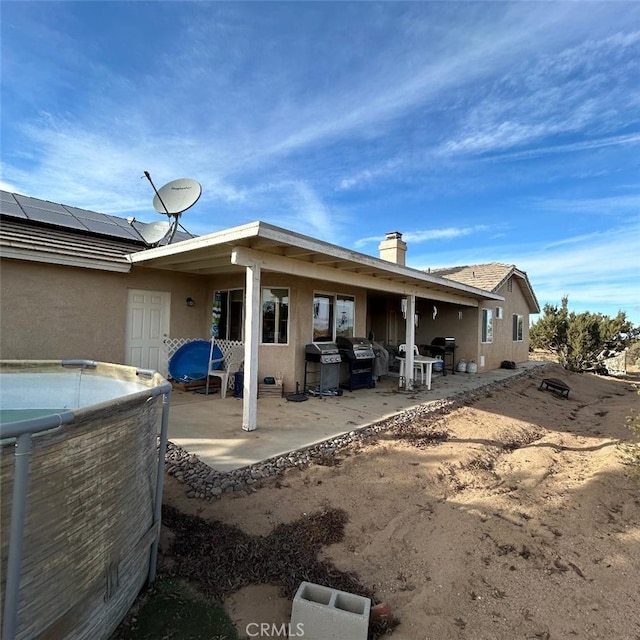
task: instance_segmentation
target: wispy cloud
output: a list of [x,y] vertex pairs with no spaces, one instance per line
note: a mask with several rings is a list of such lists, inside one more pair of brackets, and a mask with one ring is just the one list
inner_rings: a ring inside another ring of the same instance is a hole
[[551,289],[556,269],[564,269],[562,284],[584,287],[602,275],[602,291],[627,291],[628,277],[618,256],[634,257],[628,246],[639,211],[637,176],[640,169],[640,2],[592,2],[578,12],[573,2],[486,2],[332,3],[156,3],[151,15],[142,3],[100,3],[101,12],[89,12],[84,3],[4,3],[2,37],[3,70],[2,179],[6,189],[50,200],[145,220],[155,218],[150,185],[140,177],[148,169],[158,185],[182,176],[201,181],[204,195],[183,222],[192,233],[203,233],[259,219],[346,246],[375,246],[391,228],[400,229],[411,246],[407,259],[433,267],[478,261],[513,262],[530,271],[543,293]]
[[[420,243],[432,240],[448,240],[483,232],[490,228],[486,225],[475,225],[470,227],[453,227],[434,229],[411,231],[402,234],[403,240],[408,243]],[[355,248],[360,248],[368,244],[382,241],[384,238],[380,236],[371,236],[358,239],[353,243]]]
[[581,234],[566,238],[561,242],[549,243],[539,247],[523,242],[516,244],[509,250],[507,244],[500,247],[494,245],[461,251],[436,247],[429,254],[412,258],[412,264],[422,269],[497,261],[516,265],[528,273],[540,303],[559,304],[563,295],[568,295],[572,304],[597,312],[602,307],[633,310],[639,305],[637,272],[632,268],[637,262],[640,237],[640,224],[637,220],[632,223],[589,234]]
[[[603,136],[607,131],[627,125],[637,124],[638,120],[634,113],[640,105],[640,87],[637,83],[640,51],[640,31],[625,34],[618,34],[598,40],[588,40],[577,46],[524,62],[504,75],[493,84],[490,95],[479,100],[463,117],[459,133],[440,145],[438,152],[442,155],[502,153],[506,150],[539,142],[550,136],[589,131],[591,140],[555,146],[545,146],[546,152],[574,151],[578,148],[594,148],[608,144],[628,144],[637,142],[637,134],[621,136]],[[611,59],[616,59],[616,74],[612,76],[610,71]],[[524,154],[539,155],[539,151],[525,149]],[[628,82],[619,82],[623,77]]]
[[640,218],[640,193],[629,195],[604,197],[587,199],[583,198],[540,198],[533,201],[536,208],[552,212],[571,213],[580,213],[596,215],[619,215],[631,220]]
[[545,145],[532,149],[514,152],[500,153],[494,153],[490,159],[497,160],[522,160],[536,158],[540,156],[555,154],[564,154],[595,150],[611,147],[631,147],[640,145],[640,134],[635,134],[606,136],[602,138],[585,140],[578,142],[565,144]]

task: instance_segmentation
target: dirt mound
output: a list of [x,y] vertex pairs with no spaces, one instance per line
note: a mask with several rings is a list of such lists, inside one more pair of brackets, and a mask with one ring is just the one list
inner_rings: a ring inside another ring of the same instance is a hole
[[[520,379],[442,417],[382,433],[376,441],[341,455],[339,465],[288,471],[284,477],[252,494],[229,494],[213,504],[184,499],[183,487],[169,478],[165,499],[176,508],[238,528],[242,535],[269,537],[277,531],[304,530],[305,515],[336,510],[347,515],[342,536],[320,545],[316,559],[354,577],[380,601],[386,601],[400,621],[393,638],[483,639],[544,638],[640,638],[640,485],[627,476],[616,443],[632,438],[624,423],[633,408],[640,411],[640,396],[630,382],[550,368],[532,378]],[[239,591],[227,601],[235,620],[259,622],[259,613]],[[569,399],[539,389],[541,377],[561,378],[571,389]],[[292,571],[289,592],[304,577]],[[273,608],[286,623],[287,606]]]

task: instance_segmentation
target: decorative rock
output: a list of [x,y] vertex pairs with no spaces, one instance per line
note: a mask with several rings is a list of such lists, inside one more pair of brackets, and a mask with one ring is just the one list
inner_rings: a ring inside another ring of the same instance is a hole
[[[357,449],[364,443],[376,441],[377,434],[394,429],[401,431],[417,420],[442,418],[461,406],[468,406],[488,393],[508,385],[515,377],[490,383],[473,391],[463,391],[448,399],[421,405],[359,430],[353,430],[341,437],[333,438],[317,444],[305,451],[298,451],[263,462],[257,465],[236,470],[230,473],[219,472],[199,460],[195,454],[191,454],[169,441],[165,457],[166,473],[187,485],[185,492],[189,498],[220,499],[222,494],[245,490],[254,492],[260,485],[255,481],[283,474],[287,468],[308,466],[312,460],[330,458],[339,450]],[[534,370],[522,370],[518,376],[532,378],[538,373]]]

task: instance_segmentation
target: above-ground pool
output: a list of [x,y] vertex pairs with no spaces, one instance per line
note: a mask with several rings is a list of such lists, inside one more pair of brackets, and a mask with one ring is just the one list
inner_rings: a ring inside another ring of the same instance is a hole
[[130,367],[85,361],[29,362],[0,361],[0,592],[3,610],[2,640],[42,637],[85,639],[108,638],[125,615],[145,582],[154,578],[160,522],[163,467],[167,435],[170,385],[159,374]]

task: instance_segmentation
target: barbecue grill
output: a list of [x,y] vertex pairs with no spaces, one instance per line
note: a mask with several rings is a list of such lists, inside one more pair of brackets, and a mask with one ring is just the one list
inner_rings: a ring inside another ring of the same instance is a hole
[[[336,344],[332,343],[313,343],[305,346],[305,368],[304,387],[305,391],[317,392],[323,395],[330,395],[339,387],[340,369],[342,358]],[[312,385],[310,389],[308,385]]]
[[363,388],[371,388],[375,387],[375,383],[373,375],[373,367],[375,359],[375,354],[371,343],[364,338],[355,337],[351,338],[345,337],[338,337],[336,341],[339,352],[342,357],[342,363],[340,373],[340,386],[347,389],[352,390]]
[[431,357],[441,356],[443,361],[443,375],[446,375],[447,371],[447,358],[450,357],[451,363],[451,373],[455,375],[455,351],[456,347],[455,342],[455,337],[436,337],[431,341],[431,345],[428,347]]

